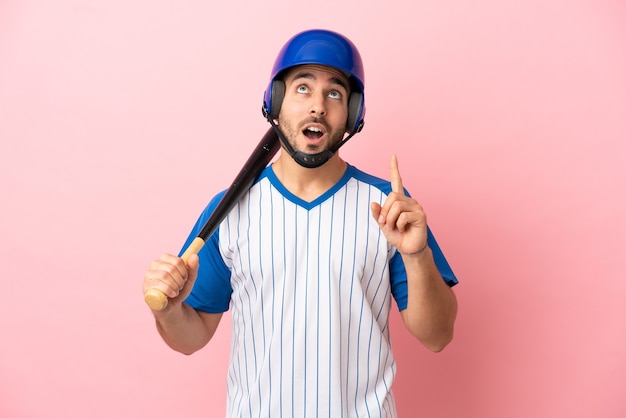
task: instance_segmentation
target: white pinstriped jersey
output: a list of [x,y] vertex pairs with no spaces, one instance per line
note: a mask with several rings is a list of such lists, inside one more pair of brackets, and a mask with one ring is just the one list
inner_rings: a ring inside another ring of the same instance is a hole
[[[406,306],[406,279],[401,258],[388,243],[370,213],[370,202],[383,202],[390,191],[390,184],[348,166],[346,173],[336,186],[312,203],[302,201],[284,188],[269,168],[230,212],[200,253],[200,269],[197,281],[187,303],[199,310],[210,312],[232,311],[232,340],[227,382],[227,417],[397,417],[391,386],[394,380],[396,366],[392,352],[388,324],[392,291],[401,310]],[[216,205],[220,195],[206,208],[187,242],[194,238]],[[442,275],[452,286],[456,281],[443,256],[438,255],[439,264],[443,263]],[[429,235],[430,246],[440,253],[433,236]]]

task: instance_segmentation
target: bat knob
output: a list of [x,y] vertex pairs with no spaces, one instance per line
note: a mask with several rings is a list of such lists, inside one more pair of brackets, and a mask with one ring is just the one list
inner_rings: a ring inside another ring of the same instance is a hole
[[164,293],[157,289],[152,288],[148,290],[144,295],[144,299],[146,303],[151,309],[155,311],[159,311],[164,309],[168,306],[168,301],[167,297]]

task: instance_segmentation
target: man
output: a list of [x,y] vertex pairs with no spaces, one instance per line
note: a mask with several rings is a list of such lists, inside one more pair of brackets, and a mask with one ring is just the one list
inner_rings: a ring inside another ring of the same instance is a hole
[[[458,283],[426,223],[426,217],[419,203],[404,193],[396,157],[390,157],[390,183],[364,173],[340,158],[337,149],[364,126],[364,77],[360,55],[350,40],[331,31],[311,30],[292,37],[279,53],[264,100],[263,112],[281,138],[282,152],[234,207],[197,256],[190,256],[186,265],[179,257],[165,254],[152,263],[144,278],[144,291],[157,287],[170,298],[167,308],[154,312],[158,331],[170,348],[189,355],[207,345],[217,328],[223,312],[232,309],[232,340],[228,379],[227,415],[235,417],[355,416],[396,417],[392,388],[396,369],[391,347],[388,320],[393,295],[408,331],[430,350],[441,351],[452,338],[457,306],[451,286]],[[190,234],[186,247],[197,234],[223,194],[219,195],[208,205]]]

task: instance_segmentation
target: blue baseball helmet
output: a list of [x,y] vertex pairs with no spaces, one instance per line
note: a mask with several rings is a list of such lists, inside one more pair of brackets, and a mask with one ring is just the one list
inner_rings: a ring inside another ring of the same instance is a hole
[[269,85],[264,94],[263,113],[269,119],[277,119],[284,98],[285,86],[281,77],[284,71],[295,66],[310,64],[317,64],[335,68],[344,73],[351,82],[351,92],[348,104],[348,117],[345,130],[352,135],[361,130],[364,122],[365,107],[364,102],[364,71],[361,57],[355,45],[348,39],[342,35],[332,31],[315,29],[302,32],[294,36],[283,46],[278,55],[273,68]]

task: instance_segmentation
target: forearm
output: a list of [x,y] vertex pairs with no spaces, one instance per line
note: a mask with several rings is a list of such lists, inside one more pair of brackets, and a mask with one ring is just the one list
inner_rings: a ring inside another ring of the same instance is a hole
[[434,262],[430,248],[418,255],[402,255],[407,274],[408,290],[408,299],[407,308],[401,312],[403,320],[409,331],[429,349],[436,352],[440,351],[452,340],[457,310],[457,302],[453,291],[443,280]]
[[184,354],[191,354],[205,346],[210,340],[214,334],[222,314],[204,314],[195,310],[185,303],[181,304],[176,306],[169,305],[165,310],[154,313],[157,329],[159,333],[168,346],[175,350]]

